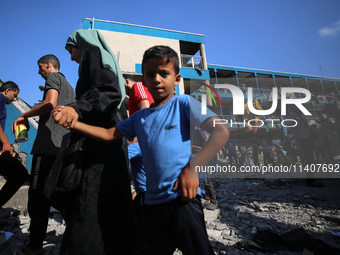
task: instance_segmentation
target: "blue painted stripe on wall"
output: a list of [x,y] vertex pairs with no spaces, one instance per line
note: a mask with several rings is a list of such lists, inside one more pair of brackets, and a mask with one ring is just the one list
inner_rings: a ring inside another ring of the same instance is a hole
[[[182,78],[191,79],[197,79],[206,80],[210,80],[209,73],[209,71],[207,70],[202,70],[203,74],[201,76],[195,69],[185,68],[180,68],[180,73],[182,77]],[[135,64],[135,72],[142,74],[142,71],[141,64]]]
[[195,69],[185,68],[180,68],[180,73],[183,78],[198,79],[206,80],[210,80],[209,73],[209,71],[207,70],[202,70],[202,74],[203,73],[201,76]]
[[[96,29],[111,31],[143,35],[163,38],[172,39],[197,43],[205,43],[205,37],[202,35],[193,34],[182,32],[168,30],[148,27],[120,23],[101,21],[95,20],[94,27]],[[88,29],[92,28],[92,20],[84,19],[83,22],[83,29]]]
[[140,64],[135,64],[135,72],[140,73],[138,74],[142,74],[142,65]]
[[269,75],[280,76],[284,76],[294,78],[312,79],[323,80],[340,82],[340,79],[336,78],[324,77],[308,75],[292,73],[288,73],[275,71],[264,70],[248,68],[237,67],[225,66],[220,65],[208,64],[208,68],[210,69],[219,70],[227,70],[239,72],[247,72],[252,73]]

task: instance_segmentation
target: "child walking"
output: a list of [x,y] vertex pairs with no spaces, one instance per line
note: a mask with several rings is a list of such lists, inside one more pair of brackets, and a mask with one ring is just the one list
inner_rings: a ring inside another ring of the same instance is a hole
[[[199,197],[200,193],[198,174],[195,170],[195,166],[204,166],[215,156],[228,140],[229,132],[225,125],[214,125],[214,121],[217,117],[212,111],[208,110],[206,115],[201,115],[201,107],[199,102],[188,95],[174,96],[173,92],[175,87],[179,84],[181,77],[179,73],[179,61],[177,53],[167,46],[154,46],[144,53],[142,64],[143,82],[149,90],[155,102],[151,107],[137,111],[129,118],[109,129],[89,125],[79,122],[73,123],[68,127],[96,139],[108,141],[125,137],[130,140],[137,136],[141,148],[146,176],[146,185],[145,202],[142,215],[142,229],[137,242],[136,254],[167,254],[172,255],[175,249],[179,248],[184,254],[214,254],[206,232],[203,212]],[[197,126],[211,134],[209,139],[201,151],[191,158],[190,141],[190,126]],[[58,115],[63,106],[59,106],[54,112],[55,121],[60,124],[65,124]]]

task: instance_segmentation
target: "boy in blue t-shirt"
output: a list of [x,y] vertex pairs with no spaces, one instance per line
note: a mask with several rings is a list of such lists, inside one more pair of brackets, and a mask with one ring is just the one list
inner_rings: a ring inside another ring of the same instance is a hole
[[[214,254],[207,236],[202,208],[198,194],[200,195],[198,174],[195,170],[195,166],[205,166],[227,142],[229,133],[225,125],[214,125],[215,114],[208,110],[207,115],[201,115],[200,103],[188,95],[174,96],[173,92],[175,87],[179,84],[181,77],[179,73],[179,61],[177,53],[167,46],[154,46],[144,53],[142,64],[143,82],[149,90],[155,102],[151,107],[138,111],[129,118],[109,129],[92,126],[79,122],[69,124],[58,115],[58,107],[54,112],[55,121],[68,128],[73,129],[97,139],[107,141],[124,137],[130,140],[137,136],[141,149],[146,175],[146,185],[145,202],[142,218],[142,230],[137,245],[137,254],[172,254],[177,247],[185,254]],[[197,126],[211,133],[210,138],[200,152],[191,159],[190,126]]]

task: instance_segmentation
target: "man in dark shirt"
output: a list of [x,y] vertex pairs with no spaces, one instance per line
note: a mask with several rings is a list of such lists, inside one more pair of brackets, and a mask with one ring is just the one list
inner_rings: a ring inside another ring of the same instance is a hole
[[0,191],[0,207],[2,207],[16,192],[21,186],[25,180],[27,176],[27,171],[25,167],[15,158],[12,157],[16,155],[15,154],[12,147],[7,138],[4,132],[5,128],[5,124],[7,116],[7,111],[6,104],[9,104],[17,100],[19,89],[18,85],[11,81],[7,81],[0,88],[0,149],[1,153],[0,160],[0,175],[5,176],[7,180],[5,184]]

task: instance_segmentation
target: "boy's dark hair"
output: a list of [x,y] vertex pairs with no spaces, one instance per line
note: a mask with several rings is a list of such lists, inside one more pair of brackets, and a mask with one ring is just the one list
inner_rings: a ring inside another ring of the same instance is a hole
[[4,83],[0,86],[0,92],[3,92],[7,90],[8,88],[11,91],[16,91],[18,90],[19,92],[19,86],[15,83],[12,81],[8,81]]
[[40,63],[47,64],[47,62],[50,62],[55,69],[60,70],[60,63],[59,59],[55,56],[51,54],[46,54],[48,55],[45,55],[38,60],[38,64]]
[[180,73],[179,72],[179,60],[178,55],[174,50],[167,46],[161,45],[156,45],[158,46],[154,46],[145,51],[142,62],[142,73],[143,71],[143,67],[148,60],[154,58],[164,59],[167,62],[165,63],[173,62],[176,74]]

